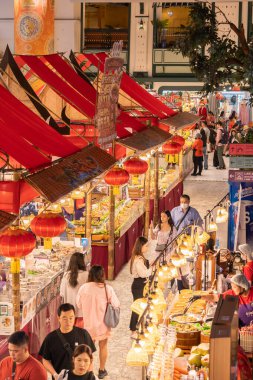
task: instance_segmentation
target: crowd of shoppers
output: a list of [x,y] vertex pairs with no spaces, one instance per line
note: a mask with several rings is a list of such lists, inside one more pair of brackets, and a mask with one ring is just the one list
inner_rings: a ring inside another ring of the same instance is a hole
[[213,166],[220,170],[226,169],[225,163],[223,157],[229,155],[229,146],[232,144],[236,144],[246,142],[253,142],[253,135],[251,127],[247,125],[242,125],[235,111],[231,112],[230,116],[226,119],[224,110],[221,113],[217,119],[210,110],[205,117],[203,105],[199,108],[202,110],[200,114],[201,118],[200,122],[196,125],[194,134],[193,135],[195,140],[192,147],[193,151],[193,157],[194,169],[192,176],[202,175],[202,171],[208,169],[208,153],[213,153]]

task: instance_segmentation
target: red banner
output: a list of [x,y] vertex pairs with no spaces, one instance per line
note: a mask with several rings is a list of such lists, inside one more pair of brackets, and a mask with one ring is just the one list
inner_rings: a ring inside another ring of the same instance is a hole
[[248,156],[253,155],[253,144],[230,144],[229,149],[229,154],[233,156]]

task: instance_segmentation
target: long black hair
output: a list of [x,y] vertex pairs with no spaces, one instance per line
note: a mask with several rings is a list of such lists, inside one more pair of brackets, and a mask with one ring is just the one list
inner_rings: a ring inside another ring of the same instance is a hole
[[[174,223],[172,219],[171,214],[169,210],[165,210],[161,212],[161,214],[163,213],[167,215],[168,221],[168,223],[171,228],[172,231],[174,224]],[[158,224],[158,227],[160,231],[161,229],[161,223],[162,225],[161,218]]]
[[77,281],[78,275],[78,271],[86,271],[86,267],[83,254],[79,252],[74,252],[76,253],[73,253],[70,259],[67,271],[69,272],[68,275],[68,280],[71,287],[75,288],[78,284],[78,279]]

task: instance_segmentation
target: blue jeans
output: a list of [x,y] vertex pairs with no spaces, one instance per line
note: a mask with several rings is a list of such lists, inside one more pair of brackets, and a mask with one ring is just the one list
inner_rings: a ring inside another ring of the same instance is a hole
[[207,146],[206,146],[204,147],[203,148],[203,155],[204,165],[204,169],[207,170],[208,168],[208,159]]

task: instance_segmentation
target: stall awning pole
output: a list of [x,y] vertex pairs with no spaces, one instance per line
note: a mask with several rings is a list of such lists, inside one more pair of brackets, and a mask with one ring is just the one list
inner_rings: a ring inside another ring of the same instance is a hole
[[145,178],[145,216],[144,231],[144,235],[147,239],[148,237],[150,221],[150,158],[148,161],[149,168],[146,173]]
[[159,216],[159,182],[158,184],[159,178],[159,154],[157,150],[156,153],[154,155],[154,213],[153,218],[154,226],[156,226],[158,222]]
[[113,190],[113,186],[110,186],[109,191],[109,230],[108,251],[108,280],[113,280],[114,278],[114,269],[115,257],[114,259],[115,251],[115,222],[115,196]]

